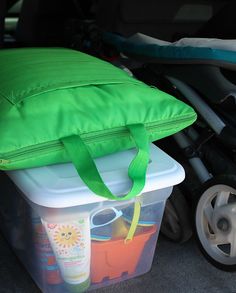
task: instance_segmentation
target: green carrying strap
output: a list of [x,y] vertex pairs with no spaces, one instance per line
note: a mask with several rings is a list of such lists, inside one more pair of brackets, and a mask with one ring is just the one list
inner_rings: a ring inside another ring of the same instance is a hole
[[141,193],[142,190],[145,184],[146,172],[149,160],[149,145],[148,136],[145,128],[143,124],[134,124],[132,125],[127,125],[131,135],[136,145],[138,151],[136,155],[130,164],[128,171],[128,175],[131,180],[133,184],[131,189],[127,194],[122,197],[114,195],[107,187],[103,181],[96,166],[94,161],[89,152],[87,147],[83,141],[79,136],[75,135],[61,139],[68,154],[76,169],[81,178],[88,187],[92,191],[96,194],[112,200],[127,200],[132,198]]

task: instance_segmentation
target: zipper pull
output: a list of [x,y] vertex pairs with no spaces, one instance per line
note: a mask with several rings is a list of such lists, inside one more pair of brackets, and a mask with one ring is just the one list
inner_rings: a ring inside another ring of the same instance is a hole
[[11,161],[3,159],[0,159],[0,165],[3,164],[1,165],[7,164]]

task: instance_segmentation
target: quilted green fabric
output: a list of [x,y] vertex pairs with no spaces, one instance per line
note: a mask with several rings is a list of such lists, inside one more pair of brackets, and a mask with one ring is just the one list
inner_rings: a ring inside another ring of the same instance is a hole
[[[134,147],[136,145],[138,149],[147,148],[147,144],[143,146],[139,135],[143,135],[143,141],[154,141],[177,132],[195,121],[196,115],[193,109],[184,103],[165,93],[149,86],[131,77],[125,72],[111,64],[77,51],[60,48],[25,48],[21,49],[0,50],[0,134],[1,138],[0,151],[0,169],[7,170],[42,166],[52,164],[72,161],[77,166],[74,160],[81,157],[78,142],[86,149],[87,155],[93,158]],[[70,141],[78,141],[74,143]]]

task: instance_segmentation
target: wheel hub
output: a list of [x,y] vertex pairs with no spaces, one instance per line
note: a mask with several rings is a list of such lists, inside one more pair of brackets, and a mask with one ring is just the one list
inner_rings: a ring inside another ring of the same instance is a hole
[[229,223],[228,219],[224,218],[220,218],[217,223],[217,227],[220,231],[225,232],[229,231],[230,229],[230,221]]
[[212,217],[214,227],[216,228],[215,233],[218,229],[218,232],[229,233],[230,233],[231,229],[235,226],[236,222],[236,210],[235,212],[236,205],[234,204],[229,204],[222,206],[215,209],[213,213],[213,219]]

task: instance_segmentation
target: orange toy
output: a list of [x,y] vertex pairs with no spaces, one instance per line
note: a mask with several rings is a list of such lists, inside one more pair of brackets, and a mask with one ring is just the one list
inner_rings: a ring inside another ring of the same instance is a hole
[[143,251],[144,247],[146,243],[150,238],[157,231],[157,227],[155,224],[153,227],[143,228],[142,233],[134,236],[132,240],[125,242],[124,238],[114,239],[104,242],[92,241],[91,254],[91,277],[92,283],[97,283],[102,282],[105,277],[112,279],[116,278],[121,277],[123,273],[133,274],[135,271],[138,263]]

